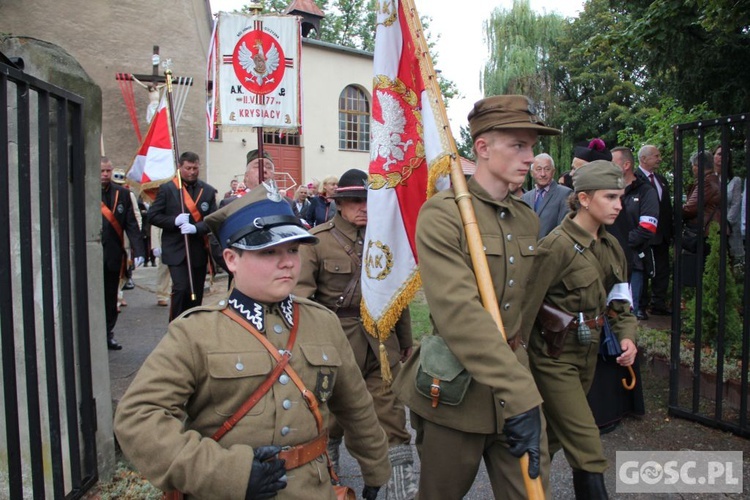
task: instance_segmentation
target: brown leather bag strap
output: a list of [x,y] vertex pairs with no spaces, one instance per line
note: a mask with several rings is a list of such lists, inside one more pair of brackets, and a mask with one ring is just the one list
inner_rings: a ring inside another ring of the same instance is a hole
[[212,439],[219,441],[228,431],[232,429],[241,418],[255,406],[258,402],[270,389],[276,381],[281,373],[286,369],[291,358],[291,352],[296,339],[298,319],[298,310],[295,303],[293,317],[294,324],[291,330],[287,345],[287,349],[281,355],[275,348],[262,334],[255,329],[251,327],[232,309],[225,309],[221,311],[235,322],[244,327],[266,347],[276,360],[277,364],[272,371],[264,381],[251,395],[232,416],[228,418],[216,432],[212,435]]
[[235,426],[237,422],[247,414],[260,400],[268,392],[288,363],[291,358],[291,351],[285,351],[280,360],[272,371],[264,381],[239,408],[234,414],[225,421],[222,425],[210,438],[218,441]]
[[[297,373],[291,365],[287,365],[284,370],[296,385],[300,391],[315,419],[317,427],[318,433],[323,432],[323,420],[319,409],[317,400],[312,392],[308,390]],[[225,309],[221,311],[242,326],[257,338],[267,349],[272,356],[279,362],[281,356],[276,348],[272,345],[268,339],[259,332],[251,325],[245,321],[232,309]],[[296,331],[298,327],[298,307],[295,303],[294,308],[294,325],[292,331],[296,337]]]

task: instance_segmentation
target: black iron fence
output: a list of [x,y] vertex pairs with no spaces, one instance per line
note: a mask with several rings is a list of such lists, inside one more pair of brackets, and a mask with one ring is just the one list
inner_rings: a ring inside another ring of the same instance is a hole
[[[749,437],[748,414],[748,357],[750,350],[750,319],[748,313],[750,278],[746,272],[750,264],[750,234],[742,235],[743,214],[748,213],[748,203],[742,192],[746,190],[750,159],[750,113],[697,122],[677,125],[674,133],[675,147],[674,194],[675,220],[673,310],[671,347],[669,408],[670,414]],[[682,208],[687,205],[698,209],[694,217],[689,209],[684,215]],[[699,236],[692,239],[691,231]]]
[[27,75],[8,59],[0,57],[0,343],[2,354],[2,404],[0,448],[5,453],[0,460],[0,495],[14,499],[29,498],[78,498],[98,480],[95,443],[96,417],[92,389],[89,332],[84,182],[83,100],[76,95]]

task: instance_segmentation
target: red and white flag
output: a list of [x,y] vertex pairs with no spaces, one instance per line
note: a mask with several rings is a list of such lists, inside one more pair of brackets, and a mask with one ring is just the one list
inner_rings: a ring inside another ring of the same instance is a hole
[[378,10],[374,65],[374,81],[371,132],[370,186],[368,194],[368,216],[361,284],[363,298],[362,313],[364,324],[370,334],[383,341],[388,337],[397,320],[421,286],[415,243],[416,222],[419,210],[428,197],[435,193],[439,181],[448,188],[447,177],[450,171],[451,148],[455,148],[431,58],[424,42],[421,23],[412,0],[383,2]]
[[151,192],[161,184],[172,179],[175,174],[175,163],[173,153],[173,144],[170,132],[166,92],[164,92],[157,111],[152,120],[147,134],[140,146],[138,151],[126,176],[130,183],[136,185],[144,192]]

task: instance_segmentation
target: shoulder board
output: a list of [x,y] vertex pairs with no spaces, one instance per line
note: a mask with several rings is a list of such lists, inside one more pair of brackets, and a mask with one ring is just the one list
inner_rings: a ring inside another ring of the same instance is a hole
[[293,295],[294,302],[300,304],[301,306],[305,306],[312,307],[319,310],[324,311],[329,314],[332,315],[338,319],[333,311],[322,305],[310,299],[299,296]]
[[314,235],[323,232],[328,231],[335,227],[335,223],[331,220],[322,224],[320,224],[311,229],[310,230],[309,232]]
[[226,295],[216,302],[201,305],[190,309],[184,312],[176,319],[185,318],[189,316],[203,312],[209,312],[220,311],[226,308],[228,305]]

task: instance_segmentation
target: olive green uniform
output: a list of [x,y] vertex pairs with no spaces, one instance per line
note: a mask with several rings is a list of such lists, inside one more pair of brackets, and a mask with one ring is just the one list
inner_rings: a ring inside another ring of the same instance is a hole
[[[196,498],[245,499],[255,447],[266,445],[293,446],[309,442],[318,435],[315,420],[296,385],[283,373],[265,396],[218,443],[210,437],[247,399],[271,372],[275,362],[265,347],[244,328],[220,311],[229,305],[226,299],[215,305],[192,309],[172,322],[165,337],[147,359],[118,406],[115,421],[116,435],[124,453],[153,484],[164,490],[178,489]],[[353,356],[335,314],[310,301],[295,298],[299,311],[297,339],[293,348],[290,364],[320,401],[320,411],[326,425],[332,412],[351,437],[350,450],[360,464],[366,485],[385,485],[390,474],[385,434],[379,426]],[[321,456],[288,472],[288,486],[278,492],[278,499],[335,499],[325,457]],[[286,349],[292,323],[291,304],[289,300],[271,306],[257,303],[244,315],[279,349]]]
[[[529,370],[526,350],[521,344],[514,351],[502,337],[494,320],[482,305],[463,227],[453,192],[444,190],[428,200],[420,212],[416,233],[420,272],[435,334],[443,337],[447,345],[471,375],[472,380],[463,401],[457,406],[439,405],[432,409],[431,400],[415,391],[415,381],[419,360],[419,349],[406,364],[393,384],[396,395],[412,410],[412,424],[417,430],[417,446],[421,457],[420,499],[457,499],[463,497],[472,485],[482,458],[485,459],[495,498],[526,498],[518,459],[510,456],[503,431],[505,418],[518,415],[541,404],[542,400]],[[517,335],[522,325],[521,307],[528,289],[528,279],[536,250],[539,221],[534,212],[516,196],[509,196],[503,201],[495,201],[472,177],[468,185],[507,336],[510,340]],[[541,462],[541,472],[545,489],[549,463]],[[541,441],[542,457],[546,457],[546,439],[543,432]]]
[[[630,311],[630,303],[626,300],[618,299],[608,302],[608,296],[615,285],[627,283],[627,263],[619,242],[601,226],[596,239],[572,220],[575,214],[569,214],[562,223],[540,242],[534,266],[533,288],[524,307],[525,315],[534,316],[543,301],[578,318],[581,311],[587,321],[606,313],[611,327],[620,341],[626,338],[635,341],[636,319]],[[544,401],[543,408],[547,423],[549,450],[552,455],[562,447],[571,468],[599,474],[608,467],[603,453],[599,432],[586,398],[593,380],[599,349],[601,328],[591,327],[592,341],[589,345],[580,345],[575,328],[567,334],[562,354],[556,359],[549,355],[539,325],[535,324],[530,335],[529,352],[532,372]]]
[[[348,339],[368,390],[372,396],[378,418],[386,433],[391,446],[410,442],[411,437],[406,428],[405,410],[391,391],[383,387],[379,357],[379,341],[365,330],[360,317],[361,289],[359,281],[347,294],[347,289],[354,278],[359,278],[360,268],[355,265],[344,245],[348,245],[358,261],[362,262],[362,257],[365,228],[358,228],[338,214],[333,219],[312,229],[311,233],[319,238],[319,244],[301,246],[302,270],[295,292],[298,296],[309,297],[338,314],[343,329]],[[393,376],[399,373],[401,350],[412,347],[412,339],[410,315],[407,309],[396,324],[395,330],[384,343]],[[339,428],[330,430],[332,438],[341,437]],[[332,231],[337,231],[344,244],[335,237]]]

